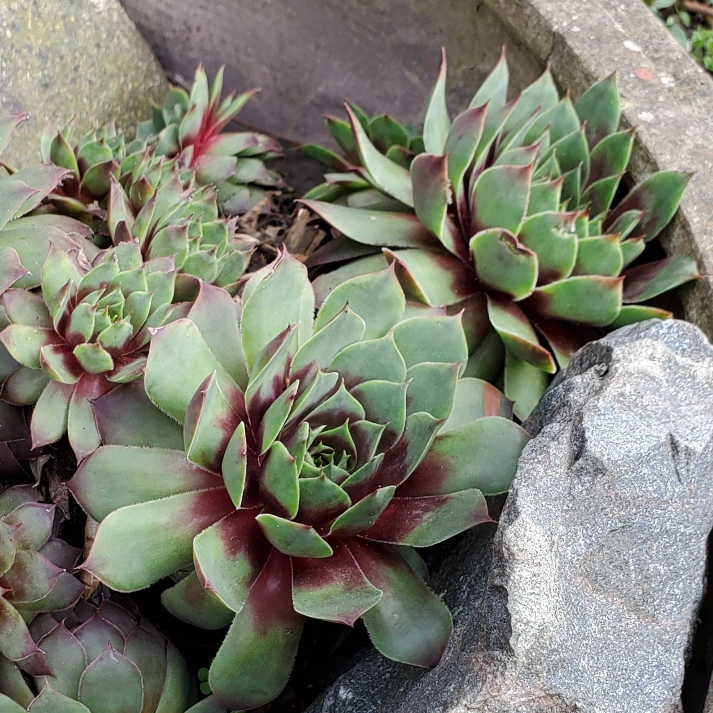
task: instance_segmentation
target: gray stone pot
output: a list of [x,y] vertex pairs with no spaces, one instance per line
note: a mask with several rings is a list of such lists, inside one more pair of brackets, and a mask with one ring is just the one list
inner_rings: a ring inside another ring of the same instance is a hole
[[[446,45],[450,64],[450,98],[453,108],[462,108],[497,59],[500,47],[507,44],[515,91],[529,83],[550,63],[556,81],[577,96],[590,84],[616,70],[622,97],[625,124],[639,127],[630,172],[636,182],[655,170],[673,168],[697,172],[684,196],[679,215],[662,239],[666,252],[694,256],[704,277],[698,284],[682,289],[685,316],[713,337],[713,116],[713,82],[683,51],[640,0],[478,0],[338,0],[141,0],[121,0],[169,73],[190,80],[197,63],[203,62],[211,74],[222,64],[226,65],[226,86],[242,90],[259,85],[264,91],[240,115],[244,120],[294,142],[325,141],[322,113],[339,113],[345,96],[371,110],[388,110],[402,120],[417,121],[435,76],[439,46]],[[293,153],[285,173],[298,190],[305,185],[305,164]]]

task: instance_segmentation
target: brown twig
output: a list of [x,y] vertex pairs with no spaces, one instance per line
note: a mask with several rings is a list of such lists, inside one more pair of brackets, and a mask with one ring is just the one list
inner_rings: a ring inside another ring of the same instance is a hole
[[713,6],[708,5],[694,0],[683,0],[682,4],[684,8],[692,12],[703,14],[713,18]]

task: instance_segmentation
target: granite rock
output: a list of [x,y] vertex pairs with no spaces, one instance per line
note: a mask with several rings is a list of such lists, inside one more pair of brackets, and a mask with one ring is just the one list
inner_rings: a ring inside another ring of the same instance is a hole
[[75,137],[115,117],[120,128],[129,128],[150,115],[152,103],[161,102],[168,88],[163,71],[146,43],[131,22],[117,0],[1,0],[0,5],[0,114],[29,113],[31,118],[17,129],[12,141],[3,153],[3,161],[19,167],[39,161],[39,141],[48,121],[54,126],[62,127],[74,117]]
[[433,671],[421,672],[368,652],[309,708],[309,713],[674,713],[681,711],[680,694],[685,662],[704,586],[707,536],[713,524],[713,349],[699,329],[683,321],[649,322],[625,328],[581,349],[525,424],[534,437],[525,449],[496,532],[482,528],[466,535],[445,555],[432,583],[454,612],[455,631],[441,664]]

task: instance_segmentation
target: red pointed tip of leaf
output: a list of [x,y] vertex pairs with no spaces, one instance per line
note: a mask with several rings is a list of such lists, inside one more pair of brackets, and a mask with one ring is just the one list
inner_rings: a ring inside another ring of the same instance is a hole
[[52,676],[53,672],[47,663],[43,652],[39,647],[35,646],[35,651],[29,655],[17,661],[17,665],[27,673],[34,677],[41,676]]

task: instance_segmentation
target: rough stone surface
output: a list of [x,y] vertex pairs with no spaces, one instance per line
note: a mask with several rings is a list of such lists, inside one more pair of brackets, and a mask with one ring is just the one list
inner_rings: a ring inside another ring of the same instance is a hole
[[39,142],[48,120],[53,126],[62,127],[74,116],[75,137],[115,117],[120,128],[130,128],[139,120],[151,117],[151,103],[162,101],[167,89],[167,83],[162,70],[145,41],[132,24],[117,0],[0,0],[0,114],[30,112],[30,120],[18,128],[9,147],[3,153],[3,160],[20,168],[39,159]]
[[463,538],[445,557],[433,583],[454,612],[455,633],[440,665],[427,673],[387,661],[374,652],[367,653],[310,708],[308,713],[675,713],[681,711],[680,694],[686,656],[704,584],[707,535],[713,523],[713,349],[699,330],[688,322],[649,322],[625,328],[581,350],[525,425],[535,437],[525,449],[492,545],[492,530],[475,530]]

